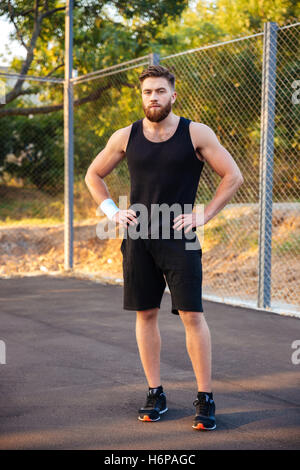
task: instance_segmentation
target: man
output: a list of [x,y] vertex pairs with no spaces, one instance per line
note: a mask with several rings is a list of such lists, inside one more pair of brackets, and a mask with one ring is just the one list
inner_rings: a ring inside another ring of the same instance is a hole
[[[175,76],[167,69],[159,65],[151,65],[139,76],[145,117],[113,133],[106,146],[97,156],[88,169],[85,180],[91,194],[108,218],[126,228],[121,247],[123,258],[124,290],[124,309],[136,311],[136,338],[141,360],[149,387],[146,404],[140,409],[138,418],[142,421],[156,421],[168,410],[160,376],[160,357],[161,339],[157,321],[160,304],[167,282],[170,290],[172,302],[172,313],[179,314],[185,328],[187,350],[194,370],[198,389],[197,399],[193,403],[196,409],[192,427],[201,430],[212,430],[216,428],[215,409],[211,383],[211,340],[202,305],[202,251],[195,233],[196,227],[204,225],[218,213],[234,195],[244,180],[240,171],[231,155],[219,142],[213,130],[206,125],[175,115],[171,110],[177,96],[175,89]],[[131,180],[130,209],[120,210],[112,200],[103,180],[124,157],[127,161]],[[202,214],[184,211],[185,204],[193,207],[199,179],[205,161],[222,179],[213,198],[207,205]],[[175,217],[170,216],[171,230],[169,238],[162,235],[166,221],[156,223],[157,230],[152,232],[154,204],[170,207],[177,203],[183,210]],[[142,222],[133,209],[138,204],[147,208],[150,215],[146,220],[147,237],[128,237]],[[198,244],[195,249],[186,249],[186,242],[191,233]]]

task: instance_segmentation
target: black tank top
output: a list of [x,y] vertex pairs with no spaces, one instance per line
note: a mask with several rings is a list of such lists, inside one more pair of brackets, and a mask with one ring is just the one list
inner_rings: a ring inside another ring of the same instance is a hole
[[[204,163],[197,158],[190,135],[189,127],[191,120],[181,116],[176,131],[170,138],[162,142],[153,142],[147,139],[143,132],[143,119],[138,120],[133,123],[126,151],[126,155],[130,177],[131,186],[130,195],[130,204],[142,203],[147,207],[149,215],[149,230],[151,226],[151,204],[167,204],[171,206],[176,203],[181,206],[181,212],[184,213],[184,204],[190,204],[193,209],[200,177]],[[174,215],[171,211],[170,216],[170,237],[173,238],[174,232],[172,221],[178,212]]]

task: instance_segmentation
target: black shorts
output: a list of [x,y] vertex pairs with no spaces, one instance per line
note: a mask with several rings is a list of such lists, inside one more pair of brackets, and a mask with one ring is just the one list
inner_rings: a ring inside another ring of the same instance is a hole
[[198,249],[186,250],[185,239],[145,239],[139,238],[135,240],[129,237],[122,240],[121,249],[123,257],[123,271],[124,283],[123,306],[124,310],[143,310],[160,307],[161,302],[167,283],[171,294],[172,306],[172,314],[180,315],[178,310],[203,312],[202,299],[202,251],[198,239]]

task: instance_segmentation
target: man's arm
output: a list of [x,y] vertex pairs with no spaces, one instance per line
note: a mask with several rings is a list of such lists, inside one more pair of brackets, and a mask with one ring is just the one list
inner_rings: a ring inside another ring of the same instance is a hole
[[192,142],[199,160],[205,160],[222,179],[212,200],[207,205],[204,210],[204,215],[198,221],[196,213],[188,214],[181,214],[174,219],[174,228],[180,230],[184,227],[186,227],[185,233],[188,233],[194,227],[204,225],[226,206],[229,201],[234,195],[243,182],[243,177],[235,161],[228,151],[220,144],[214,131],[206,125],[201,123],[191,122],[190,127],[190,133]]
[[212,168],[222,179],[213,198],[204,209],[205,224],[207,222],[223,209],[232,198],[240,186],[243,184],[244,180],[240,170],[232,156],[220,143],[216,135],[212,129],[206,125],[201,123],[191,123],[191,135],[197,150]]
[[[129,126],[115,131],[109,139],[105,147],[95,158],[88,169],[85,178],[85,182],[93,198],[99,206],[102,202],[111,202],[112,206],[114,204],[110,197],[108,189],[103,180],[119,163],[124,157],[131,129],[131,125]],[[114,220],[115,220],[125,226],[128,221],[128,219],[135,220],[134,211],[130,210],[121,210],[116,213]]]
[[105,199],[110,197],[107,187],[103,180],[103,178],[109,174],[115,168],[125,155],[127,128],[120,129],[113,133],[109,139],[105,147],[95,158],[88,169],[85,178],[85,182],[93,198],[98,205]]

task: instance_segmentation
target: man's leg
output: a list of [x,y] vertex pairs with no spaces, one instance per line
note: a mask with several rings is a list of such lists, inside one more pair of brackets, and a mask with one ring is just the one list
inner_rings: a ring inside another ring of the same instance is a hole
[[138,419],[141,421],[158,421],[161,415],[168,411],[166,400],[166,396],[161,385],[160,374],[160,361],[161,339],[158,324],[158,308],[141,311],[137,311],[136,328],[136,337],[141,360],[149,386],[149,390],[147,394],[147,399],[145,405],[139,409],[139,415]]
[[186,334],[186,345],[189,356],[191,360],[196,378],[198,389],[197,398],[193,403],[196,408],[196,413],[194,417],[192,427],[197,430],[213,430],[216,428],[215,411],[215,405],[211,388],[211,341],[210,332],[204,316],[203,312],[182,311],[178,310],[184,325]]
[[137,311],[136,324],[136,338],[141,360],[148,384],[152,388],[157,387],[161,384],[160,373],[160,361],[161,339],[158,323],[158,308],[148,309],[150,310]]
[[186,345],[189,356],[191,360],[197,383],[198,391],[211,393],[211,338],[209,329],[203,312],[199,312],[183,311],[179,310],[180,316],[185,328],[186,340]]

